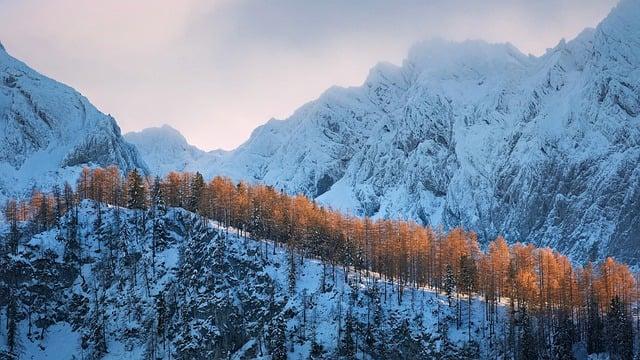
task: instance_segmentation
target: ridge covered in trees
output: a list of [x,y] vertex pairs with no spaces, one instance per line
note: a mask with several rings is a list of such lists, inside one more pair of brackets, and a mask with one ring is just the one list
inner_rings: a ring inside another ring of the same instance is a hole
[[[508,307],[508,341],[518,359],[535,359],[550,356],[559,359],[571,359],[573,344],[584,343],[588,353],[609,352],[614,358],[631,359],[634,353],[634,334],[639,329],[632,316],[638,309],[640,282],[627,266],[609,258],[598,264],[575,265],[566,257],[550,249],[519,243],[509,245],[502,236],[481,247],[474,232],[458,228],[447,231],[426,227],[407,221],[352,217],[319,205],[302,195],[289,196],[269,186],[236,183],[226,178],[217,177],[208,182],[198,173],[170,173],[164,178],[145,178],[135,170],[123,177],[116,167],[104,169],[84,169],[75,187],[68,184],[49,193],[34,191],[30,199],[23,201],[8,201],[5,212],[10,228],[6,251],[11,252],[17,245],[12,234],[18,231],[17,222],[29,220],[42,231],[55,226],[58,219],[82,199],[92,199],[98,203],[140,210],[174,207],[183,208],[218,223],[228,231],[237,231],[239,235],[264,241],[263,257],[274,254],[277,246],[284,246],[290,253],[289,276],[294,288],[296,279],[296,257],[321,259],[323,266],[323,283],[335,279],[337,267],[357,273],[358,278],[381,280],[380,296],[386,301],[391,295],[399,303],[405,301],[410,289],[428,287],[446,295],[449,304],[456,309],[456,327],[468,327],[471,342],[471,300],[476,296],[484,301],[484,314],[490,334],[494,333],[501,319],[497,310],[500,305]],[[153,231],[164,232],[162,224],[154,224]],[[153,238],[163,239],[163,234],[154,234]],[[151,249],[155,255],[156,242]]]

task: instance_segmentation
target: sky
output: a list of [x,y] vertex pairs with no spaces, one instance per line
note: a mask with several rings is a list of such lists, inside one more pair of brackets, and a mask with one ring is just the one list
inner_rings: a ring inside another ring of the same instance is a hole
[[586,27],[594,27],[616,4],[617,0],[214,0],[121,0],[99,1],[75,0],[0,0],[0,39],[9,53],[46,75],[74,87],[102,111],[114,116],[124,132],[168,124],[182,132],[189,142],[203,149],[233,149],[246,140],[254,128],[272,118],[287,118],[298,107],[316,98],[331,85],[356,86],[362,83],[371,67],[381,60],[399,64],[413,43],[433,38],[453,40],[482,39],[491,42],[510,42],[527,54],[541,55],[562,38],[571,39]]

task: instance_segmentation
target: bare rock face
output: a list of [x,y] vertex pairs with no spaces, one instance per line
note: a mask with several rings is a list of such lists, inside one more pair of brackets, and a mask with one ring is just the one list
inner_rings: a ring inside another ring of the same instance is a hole
[[34,186],[46,187],[54,183],[66,180],[74,180],[79,169],[84,166],[101,166],[116,165],[125,170],[138,168],[146,171],[146,166],[135,148],[123,139],[118,126],[113,118],[100,112],[83,96],[71,88],[46,77],[33,70],[23,63],[10,56],[4,49],[0,48],[0,174],[0,194],[15,196],[23,194]]
[[640,205],[640,169],[640,21],[640,1],[623,0],[596,29],[588,29],[569,42],[563,41],[541,57],[525,56],[510,44],[489,44],[478,41],[459,43],[432,41],[416,45],[401,66],[378,64],[363,85],[355,88],[330,88],[317,100],[300,108],[286,121],[273,120],[255,130],[250,139],[236,150],[198,163],[206,175],[224,174],[239,179],[267,183],[289,192],[303,192],[331,206],[362,215],[415,219],[421,223],[449,227],[461,225],[476,230],[484,241],[503,233],[512,241],[525,241],[557,248],[579,261],[611,255],[635,264],[640,258]]

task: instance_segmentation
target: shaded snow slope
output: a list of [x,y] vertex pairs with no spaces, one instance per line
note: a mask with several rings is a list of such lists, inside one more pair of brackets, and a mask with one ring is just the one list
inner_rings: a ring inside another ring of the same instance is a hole
[[208,175],[220,174],[239,179],[270,184],[292,193],[302,192],[325,203],[361,215],[415,219],[423,223],[451,227],[460,225],[476,230],[485,241],[501,233],[513,241],[527,241],[556,248],[577,260],[612,255],[631,263],[639,263],[640,249],[638,243],[640,208],[640,38],[640,0],[623,0],[596,29],[587,29],[572,41],[563,41],[540,57],[526,56],[509,44],[489,44],[481,41],[451,42],[436,40],[415,45],[401,66],[383,63],[374,67],[362,87],[329,89],[316,100],[303,106],[286,120],[272,120],[255,130],[247,142],[232,152],[198,163]]
[[[381,346],[385,348],[386,358],[433,358],[438,353],[457,358],[456,353],[467,341],[466,325],[456,330],[454,316],[456,306],[449,306],[445,297],[426,289],[406,290],[400,302],[394,284],[368,281],[352,272],[346,277],[342,267],[333,272],[327,265],[323,282],[323,263],[296,255],[296,286],[290,287],[289,255],[284,248],[240,237],[181,209],[172,209],[157,219],[149,212],[144,223],[141,212],[102,206],[100,218],[96,202],[84,201],[79,207],[76,227],[72,213],[65,215],[59,228],[23,236],[17,254],[4,267],[22,269],[15,286],[21,319],[18,333],[22,357],[44,359],[66,358],[143,359],[155,354],[154,358],[265,359],[273,352],[274,324],[280,319],[284,327],[285,351],[290,359],[307,358],[314,340],[324,348],[325,358],[336,358],[349,313],[352,317],[358,358],[372,358]],[[472,337],[480,343],[482,358],[497,358],[505,332],[501,325],[490,349],[483,302],[475,299],[472,303]],[[157,252],[152,252],[153,232],[159,225],[167,232],[162,242],[156,240]],[[3,327],[0,331],[0,354],[5,344],[6,334]],[[467,321],[467,303],[463,300],[461,312]],[[104,338],[106,353],[95,346]],[[0,306],[6,305],[7,297],[0,297]],[[7,280],[0,271],[0,286]],[[6,323],[6,314],[1,312],[0,321]],[[75,237],[79,242],[77,247],[71,246]],[[507,316],[501,307],[500,317]],[[164,325],[158,329],[159,317]]]
[[125,139],[137,147],[138,150],[153,174],[163,176],[172,171],[205,171],[210,161],[215,161],[226,153],[220,150],[216,151],[206,152],[194,146],[189,144],[182,134],[168,125],[163,125],[162,127],[148,128],[138,132],[131,132],[124,135]]
[[36,185],[44,187],[67,179],[74,180],[81,166],[106,166],[114,164],[125,170],[136,168],[146,170],[146,166],[138,154],[137,150],[123,139],[118,126],[113,118],[100,112],[83,96],[70,87],[43,76],[9,55],[4,49],[0,47],[0,197],[22,195]]

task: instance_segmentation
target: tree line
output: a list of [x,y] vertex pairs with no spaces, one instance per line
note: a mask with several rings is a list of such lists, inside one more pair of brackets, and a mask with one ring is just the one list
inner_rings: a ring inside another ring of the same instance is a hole
[[[28,220],[36,227],[43,230],[55,226],[59,217],[85,198],[113,206],[144,210],[158,202],[174,207],[184,208],[243,236],[265,241],[262,256],[268,257],[279,246],[285,247],[290,253],[289,278],[295,287],[296,265],[306,257],[318,258],[324,263],[323,288],[335,282],[337,267],[344,267],[344,274],[355,274],[357,281],[380,282],[383,301],[412,301],[413,289],[428,287],[443,294],[456,310],[455,326],[467,329],[471,341],[472,299],[478,296],[484,303],[484,317],[491,339],[501,328],[506,336],[494,339],[512,350],[517,359],[570,358],[572,346],[578,342],[586,343],[587,353],[609,352],[613,358],[632,359],[634,352],[634,335],[640,326],[637,315],[640,281],[628,266],[609,258],[597,264],[574,265],[566,256],[550,249],[522,243],[509,244],[502,236],[481,247],[475,233],[459,227],[446,231],[423,226],[410,221],[350,216],[318,204],[303,195],[288,195],[270,186],[249,184],[218,176],[207,182],[200,173],[170,173],[163,178],[146,177],[135,170],[123,176],[116,167],[83,170],[75,186],[67,184],[48,193],[34,190],[29,200],[7,202],[5,214],[10,224]],[[498,308],[502,305],[507,308],[507,323],[500,319]]]

